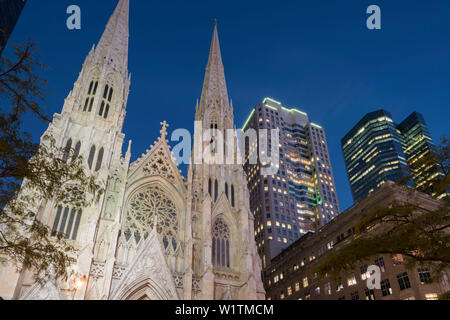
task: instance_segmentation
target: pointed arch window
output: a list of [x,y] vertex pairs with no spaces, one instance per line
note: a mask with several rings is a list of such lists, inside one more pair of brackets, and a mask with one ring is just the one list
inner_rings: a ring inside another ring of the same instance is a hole
[[72,139],[69,139],[66,144],[66,146],[64,150],[63,159],[64,162],[67,162],[71,151],[72,145]]
[[212,198],[212,182],[211,177],[208,181],[208,192],[211,198]]
[[82,211],[73,208],[65,207],[61,206],[58,206],[52,230],[53,235],[59,234],[67,239],[76,240],[77,238],[82,215]]
[[91,81],[86,98],[83,110],[83,112],[91,112],[92,110],[93,105],[95,97],[98,87],[98,81]]
[[105,118],[103,119],[107,119],[109,114],[111,102],[112,102],[113,90],[113,88],[106,84],[102,100],[101,106],[99,112],[99,116]]
[[219,192],[218,185],[218,181],[216,178],[214,188],[214,201],[216,202],[218,198]]
[[234,185],[231,185],[231,203],[232,207],[235,207],[235,190]]
[[102,164],[104,155],[104,148],[102,147],[99,152],[98,156],[97,157],[97,161],[96,165],[95,170],[97,173],[101,168]]
[[80,141],[76,144],[75,148],[74,153],[72,160],[73,161],[75,161],[78,157],[80,155],[81,145],[81,141]]
[[223,268],[230,268],[231,264],[230,259],[230,249],[231,233],[229,228],[227,224],[219,217],[215,222],[213,228],[212,258],[212,262],[214,267]]
[[225,193],[228,200],[229,198],[229,187],[228,183],[225,183]]
[[91,170],[93,165],[96,149],[95,145],[94,147],[93,145],[90,150],[88,161],[88,165],[90,170]]

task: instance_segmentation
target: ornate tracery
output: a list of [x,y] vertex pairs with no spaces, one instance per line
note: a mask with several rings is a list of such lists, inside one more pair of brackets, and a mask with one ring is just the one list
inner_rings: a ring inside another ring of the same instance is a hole
[[227,224],[219,217],[215,222],[213,226],[213,235],[212,252],[213,266],[221,268],[230,268],[230,247],[231,233],[229,228]]
[[126,221],[125,222],[125,236],[128,241],[134,235],[137,244],[142,238],[146,239],[154,227],[156,214],[158,223],[157,230],[161,237],[166,249],[172,244],[174,251],[177,247],[177,237],[178,229],[177,210],[173,201],[168,197],[166,192],[159,186],[150,186],[145,188],[133,195],[128,204]]

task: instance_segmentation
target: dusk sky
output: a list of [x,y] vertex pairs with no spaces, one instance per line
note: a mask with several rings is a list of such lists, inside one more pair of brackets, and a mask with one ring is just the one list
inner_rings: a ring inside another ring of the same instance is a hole
[[[343,210],[353,204],[339,140],[367,113],[383,108],[391,112],[396,122],[400,122],[412,112],[417,111],[423,114],[436,143],[449,132],[450,74],[450,0],[415,1],[410,0],[282,1],[175,1],[131,0],[129,66],[132,77],[131,89],[124,128],[127,140],[133,139],[133,161],[146,151],[159,135],[161,121],[168,120],[171,129],[186,128],[192,132],[196,100],[200,98],[212,34],[214,17],[218,20],[221,45],[229,93],[234,102],[236,126],[241,127],[254,107],[266,97],[274,98],[290,108],[297,108],[308,113],[310,120],[325,127],[340,202]],[[49,115],[59,112],[81,69],[82,64],[92,45],[97,43],[118,1],[114,0],[29,0],[10,40],[10,44],[23,42],[29,38],[37,43],[43,62],[51,68],[41,74],[47,80],[50,93],[45,107]],[[380,6],[382,14],[382,30],[371,31],[366,28],[367,7],[373,4]],[[79,5],[82,11],[82,29],[71,31],[66,28],[67,7],[74,4]],[[48,125],[35,119],[26,123],[26,129],[38,140]],[[9,46],[3,55],[12,54]]]

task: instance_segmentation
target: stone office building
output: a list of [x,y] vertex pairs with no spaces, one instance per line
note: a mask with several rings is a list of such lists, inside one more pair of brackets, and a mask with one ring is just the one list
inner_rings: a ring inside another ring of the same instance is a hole
[[[434,300],[444,293],[450,291],[450,269],[444,272],[441,279],[433,281],[432,273],[426,268],[417,267],[411,270],[406,268],[401,255],[394,256],[384,255],[376,256],[362,264],[352,273],[342,275],[340,283],[334,283],[328,279],[321,281],[312,271],[326,256],[328,252],[347,243],[362,212],[375,205],[388,205],[395,201],[415,198],[422,208],[434,210],[441,203],[426,194],[388,182],[364,200],[348,210],[329,223],[318,232],[314,234],[308,234],[296,242],[272,260],[271,267],[265,274],[265,286],[267,290],[267,299],[272,300],[414,300]],[[367,286],[367,267],[371,265],[378,265],[382,271],[381,278],[381,290],[369,290]],[[414,191],[414,197],[409,193]]]

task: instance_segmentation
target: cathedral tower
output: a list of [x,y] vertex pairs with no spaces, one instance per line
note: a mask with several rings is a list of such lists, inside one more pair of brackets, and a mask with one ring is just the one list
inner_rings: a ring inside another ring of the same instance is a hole
[[[49,136],[54,140],[55,146],[74,150],[74,157],[82,156],[85,161],[85,170],[98,177],[100,184],[107,190],[101,199],[90,207],[82,210],[77,210],[66,205],[57,203],[50,199],[42,199],[38,207],[37,217],[54,231],[64,234],[77,250],[76,259],[78,272],[85,275],[89,274],[92,267],[92,257],[95,250],[95,240],[97,236],[100,213],[111,195],[111,186],[112,176],[123,176],[128,165],[129,155],[126,160],[121,157],[124,135],[122,131],[130,85],[130,77],[128,73],[128,38],[129,0],[120,0],[97,46],[92,48],[84,62],[79,76],[64,103],[61,114],[55,114],[53,120],[41,139],[41,143],[48,143]],[[32,287],[34,281],[30,271],[19,274],[4,272],[1,276],[7,278],[11,286],[1,295],[12,298],[28,298],[32,295],[39,296]],[[78,291],[76,298],[83,298],[86,287]],[[59,296],[52,297],[65,299],[64,288],[61,288]],[[64,158],[68,159],[71,155],[66,154]]]
[[[193,260],[198,262],[193,265],[194,277],[201,276],[201,299],[264,299],[264,291],[260,277],[261,265],[254,239],[254,218],[249,208],[249,194],[242,165],[237,161],[238,151],[235,133],[229,137],[234,127],[233,105],[229,100],[218,34],[217,22],[215,22],[212,41],[200,103],[196,109],[195,141],[192,158],[202,155],[202,160],[194,159],[189,169],[188,186],[191,197],[193,240]],[[228,154],[233,154],[234,163],[227,162]]]
[[[98,176],[105,190],[100,200],[88,208],[77,210],[51,200],[43,200],[38,206],[38,217],[55,231],[62,232],[76,249],[74,269],[85,280],[80,287],[73,287],[71,282],[52,278],[44,284],[34,282],[31,272],[16,274],[13,269],[0,268],[0,294],[5,298],[31,300],[36,299],[116,300],[239,299],[264,299],[264,291],[261,279],[261,265],[254,238],[254,219],[249,207],[249,194],[242,165],[236,164],[210,163],[202,160],[189,166],[188,181],[183,177],[174,160],[167,138],[167,123],[163,121],[160,136],[142,156],[131,164],[131,142],[125,157],[121,156],[124,137],[122,131],[130,85],[128,70],[128,30],[129,0],[120,0],[97,46],[90,51],[72,91],[65,101],[61,114],[56,114],[43,138],[52,135],[59,147],[70,147],[85,158],[85,170]],[[219,133],[233,128],[233,109],[228,97],[216,23],[200,104],[196,111],[196,134],[213,129],[209,139],[194,148],[193,154],[201,152],[198,148],[205,148],[205,154],[215,154],[216,150],[230,149],[237,154],[237,145],[222,147]]]

